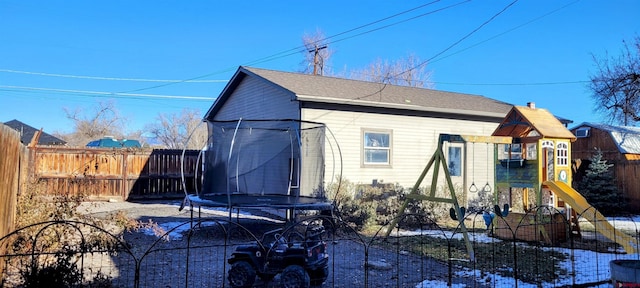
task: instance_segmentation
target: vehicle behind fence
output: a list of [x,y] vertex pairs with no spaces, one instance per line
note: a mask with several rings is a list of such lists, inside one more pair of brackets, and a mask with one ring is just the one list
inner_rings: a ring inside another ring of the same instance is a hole
[[[19,229],[0,239],[0,244],[7,252],[0,256],[5,268],[2,272],[2,287],[162,287],[234,287],[229,282],[230,259],[235,252],[254,245],[262,245],[265,257],[273,257],[270,249],[278,249],[279,238],[264,232],[280,229],[278,235],[287,235],[294,231],[300,235],[299,239],[287,238],[285,247],[296,247],[296,241],[306,241],[311,225],[323,225],[322,239],[326,245],[323,251],[328,257],[328,277],[319,287],[424,287],[460,285],[464,287],[553,287],[598,285],[610,282],[609,261],[616,259],[638,259],[638,254],[625,254],[615,242],[602,239],[595,227],[584,225],[579,234],[572,232],[572,223],[559,212],[546,206],[531,211],[517,223],[499,215],[491,222],[486,222],[482,211],[469,213],[465,219],[474,253],[472,259],[460,228],[423,215],[404,215],[389,236],[385,236],[386,226],[372,231],[358,231],[339,219],[311,215],[293,222],[248,219],[200,218],[175,224],[168,230],[156,235],[147,231],[128,232],[93,223],[74,221],[55,221],[40,223]],[[618,218],[611,222],[638,242],[637,223],[631,218]],[[280,274],[255,277],[253,287],[281,287],[283,278]],[[403,229],[403,223],[412,223],[412,229]],[[486,223],[500,229],[487,229]],[[521,240],[523,233],[529,233],[526,240]]]

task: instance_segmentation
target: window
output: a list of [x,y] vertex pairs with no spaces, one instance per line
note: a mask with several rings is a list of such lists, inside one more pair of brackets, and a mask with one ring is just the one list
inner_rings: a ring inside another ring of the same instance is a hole
[[553,149],[554,147],[553,141],[552,141],[547,140],[543,141],[541,146],[542,146],[543,150],[545,148],[548,148]]
[[517,160],[523,159],[522,158],[522,144],[516,143],[512,144],[511,145],[511,150],[510,159]]
[[514,144],[499,144],[498,149],[499,149],[498,160],[508,160],[506,159],[514,160],[518,160],[522,159],[522,145],[524,144],[516,143]]
[[461,151],[462,151],[461,147],[450,146],[448,150],[448,166],[449,172],[451,176],[461,176],[461,170],[462,172],[461,166],[462,162],[461,155]]
[[392,135],[390,131],[373,131],[363,130],[363,165],[391,165],[391,145]]
[[577,138],[585,138],[590,136],[590,127],[581,127],[576,130],[575,134]]
[[526,159],[529,160],[536,160],[537,158],[537,143],[526,143],[525,150],[526,148]]
[[568,144],[564,142],[560,142],[557,144],[556,157],[557,165],[560,166],[568,166],[569,161],[568,160]]

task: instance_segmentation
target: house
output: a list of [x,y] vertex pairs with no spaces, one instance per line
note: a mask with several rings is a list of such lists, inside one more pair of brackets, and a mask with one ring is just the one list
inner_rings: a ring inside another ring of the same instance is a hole
[[[284,72],[240,66],[205,116],[205,120],[216,121],[243,119],[292,119],[325,123],[340,147],[342,168],[336,173],[332,171],[333,161],[338,162],[340,155],[326,155],[325,182],[332,181],[331,177],[340,174],[351,183],[364,184],[396,183],[407,188],[413,186],[436,149],[440,133],[489,136],[513,106],[509,104],[482,96],[411,87],[398,86],[324,76]],[[482,146],[475,150],[481,151],[476,156],[475,175],[482,175],[483,179],[493,179],[491,167],[487,167],[488,151]],[[458,163],[461,167],[452,178],[459,186],[471,181],[471,164]],[[461,149],[446,150],[466,153],[461,144],[450,144]],[[460,155],[455,155],[455,159],[466,159]]]
[[[24,145],[28,145],[31,141],[36,132],[40,130],[14,119],[10,121],[3,123],[12,128],[20,133],[21,141]],[[37,145],[65,145],[67,142],[45,132],[40,135]]]
[[625,198],[629,200],[630,209],[640,209],[640,128],[627,126],[616,126],[604,124],[584,122],[570,129],[577,138],[574,144],[572,159],[576,163],[574,180],[578,181],[588,168],[589,161],[597,149],[602,151],[603,160],[606,160],[608,164],[614,164],[612,169],[619,189]]

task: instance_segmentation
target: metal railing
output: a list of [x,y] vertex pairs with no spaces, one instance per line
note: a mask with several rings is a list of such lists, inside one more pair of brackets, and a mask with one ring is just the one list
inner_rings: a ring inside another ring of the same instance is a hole
[[[638,224],[630,217],[608,221],[616,231],[599,231],[603,226],[583,220],[595,218],[588,215],[576,215],[575,219],[549,207],[541,207],[522,214],[498,215],[490,222],[485,222],[487,212],[479,211],[468,213],[465,219],[475,254],[474,260],[470,258],[460,231],[454,223],[443,224],[425,215],[406,215],[399,219],[399,224],[388,237],[383,236],[386,226],[364,233],[339,220],[316,216],[289,223],[241,219],[233,222],[223,218],[202,218],[180,223],[158,235],[146,231],[128,232],[80,221],[54,221],[35,224],[15,231],[0,239],[0,244],[7,252],[0,259],[4,264],[1,287],[38,287],[44,283],[75,287],[230,287],[228,275],[231,266],[228,261],[234,251],[243,245],[258,245],[267,250],[275,240],[262,238],[265,231],[278,228],[288,231],[302,231],[313,223],[322,223],[325,229],[324,239],[328,256],[328,276],[321,287],[427,287],[463,284],[467,287],[558,287],[580,285],[597,285],[609,282],[608,261],[616,259],[638,259],[638,254],[625,254],[618,243],[620,239],[604,239],[602,235],[626,235],[638,246]],[[279,287],[280,276],[257,278],[254,287]],[[580,224],[581,230],[576,232],[575,223]],[[403,223],[412,223],[410,230]],[[487,230],[486,223],[494,226]]]

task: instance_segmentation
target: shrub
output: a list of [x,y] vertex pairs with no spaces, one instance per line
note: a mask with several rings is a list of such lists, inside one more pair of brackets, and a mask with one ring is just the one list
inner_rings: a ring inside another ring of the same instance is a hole
[[82,283],[82,274],[73,260],[72,262],[72,254],[60,252],[55,254],[55,260],[51,263],[40,268],[37,262],[33,263],[25,269],[20,272],[24,282],[21,286],[26,288],[37,287],[75,287]]
[[[15,227],[28,227],[16,232],[13,236],[11,243],[7,243],[7,254],[22,255],[33,255],[33,257],[18,257],[6,262],[12,267],[16,267],[22,279],[21,287],[111,287],[111,278],[97,271],[90,276],[83,280],[83,271],[77,267],[75,262],[85,253],[93,251],[108,251],[117,252],[124,244],[117,235],[125,231],[150,228],[154,231],[160,232],[156,223],[150,222],[142,222],[130,219],[123,211],[113,213],[104,218],[98,218],[86,213],[82,213],[78,208],[86,198],[82,194],[70,195],[53,191],[47,191],[47,186],[41,182],[34,182],[25,184],[25,189],[18,195]],[[88,225],[65,224],[69,220],[79,221]],[[110,230],[112,234],[103,232],[102,228]],[[80,229],[83,237],[77,237]],[[53,224],[48,221],[60,221]],[[82,282],[87,279],[87,284]],[[40,223],[45,225],[33,225]]]
[[[410,191],[397,184],[391,187],[387,186],[382,186],[358,185],[359,191],[355,189],[356,185],[343,178],[339,190],[337,184],[329,187],[329,195],[335,197],[336,209],[342,220],[349,223],[357,230],[362,230],[372,225],[386,225],[399,215],[401,205],[405,202]],[[438,202],[413,200],[408,202],[404,212],[405,215],[412,214],[441,219],[449,215],[450,204]],[[400,228],[407,229],[412,229],[423,228],[424,224],[424,217],[406,217],[398,224]],[[437,195],[439,197],[449,193],[447,188],[443,186],[438,188]],[[461,194],[462,189],[456,187],[456,193]]]

